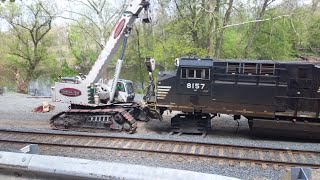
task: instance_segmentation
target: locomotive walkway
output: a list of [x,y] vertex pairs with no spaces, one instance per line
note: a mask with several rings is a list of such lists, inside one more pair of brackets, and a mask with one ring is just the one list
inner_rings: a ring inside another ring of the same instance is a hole
[[264,169],[271,167],[277,170],[279,169],[295,167],[308,167],[316,169],[320,169],[320,152],[313,151],[267,148],[227,145],[208,143],[187,142],[171,140],[158,140],[145,138],[113,137],[97,135],[88,135],[60,132],[42,132],[26,131],[4,130],[0,130],[0,142],[27,144],[37,144],[40,146],[56,146],[68,148],[81,148],[100,149],[135,152],[157,153],[161,154],[164,158],[172,158],[174,155],[182,161],[188,161],[188,157],[203,158],[200,160],[213,159],[219,164],[228,164],[232,166],[237,165],[241,167],[248,166],[260,166]]

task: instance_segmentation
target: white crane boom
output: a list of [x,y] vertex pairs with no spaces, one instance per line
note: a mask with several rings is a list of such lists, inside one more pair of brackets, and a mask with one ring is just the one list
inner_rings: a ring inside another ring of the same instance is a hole
[[[110,36],[104,48],[95,62],[87,76],[75,77],[66,77],[62,78],[62,82],[56,82],[53,91],[53,101],[58,101],[72,104],[91,105],[99,104],[103,100],[103,104],[107,102],[109,104],[113,103],[116,91],[117,83],[118,82],[128,35],[129,35],[133,24],[143,10],[142,21],[146,23],[150,22],[149,11],[149,7],[150,5],[149,0],[129,0],[127,7],[122,16],[117,23]],[[102,83],[96,87],[95,85],[101,78],[101,74],[113,57],[119,48],[121,43],[123,41],[123,47],[119,58],[117,64],[113,80],[112,81],[112,85],[109,86]],[[133,100],[134,96],[133,88],[125,87],[126,89],[125,93],[119,91],[117,101],[121,102],[125,102]],[[132,87],[132,81],[130,86]],[[94,98],[98,96],[98,99]]]
[[[100,79],[102,70],[103,70],[113,57],[116,52],[117,51],[122,39],[124,38],[125,34],[124,32],[130,28],[131,28],[133,24],[142,10],[144,10],[146,14],[147,12],[148,14],[149,0],[130,0],[127,8],[113,30],[110,37],[101,53],[91,69],[83,83],[84,84],[89,86],[91,83],[95,83],[96,82]],[[146,18],[150,18],[146,16],[147,17],[143,17],[143,21],[147,21]]]

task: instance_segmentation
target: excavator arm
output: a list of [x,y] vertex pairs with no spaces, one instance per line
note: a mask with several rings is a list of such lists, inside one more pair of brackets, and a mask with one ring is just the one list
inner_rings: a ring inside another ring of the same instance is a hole
[[96,91],[94,87],[96,83],[100,80],[102,72],[110,62],[123,41],[123,45],[120,57],[117,62],[117,64],[114,76],[111,87],[110,86],[106,86],[108,89],[105,94],[109,94],[105,96],[107,97],[109,96],[108,104],[111,104],[113,102],[116,90],[116,86],[118,81],[122,65],[123,58],[126,45],[127,39],[131,31],[131,29],[136,19],[140,16],[144,23],[149,23],[151,20],[150,15],[150,11],[149,7],[150,5],[149,0],[132,0],[128,2],[126,9],[123,14],[119,20],[116,24],[104,48],[95,62],[87,76],[76,77],[74,81],[68,81],[65,79],[61,79],[65,82],[57,82],[53,91],[53,100],[73,104],[90,105],[99,104],[99,100],[96,102]]
[[83,83],[89,85],[94,82],[96,82],[100,79],[102,70],[103,70],[113,57],[115,53],[118,49],[123,39],[129,34],[132,27],[139,14],[143,11],[142,21],[147,23],[150,22],[149,9],[150,4],[148,0],[133,0],[129,2],[129,3],[127,8],[113,30],[110,37],[101,53],[91,69]]

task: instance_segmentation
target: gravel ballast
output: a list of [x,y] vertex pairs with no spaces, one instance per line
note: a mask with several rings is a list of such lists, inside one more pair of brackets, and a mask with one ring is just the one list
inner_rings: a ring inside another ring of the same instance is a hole
[[[249,129],[245,118],[239,119],[239,128],[237,123],[230,115],[223,115],[220,117],[215,117],[212,122],[213,130],[204,138],[197,135],[169,135],[170,129],[170,118],[174,116],[175,112],[171,114],[165,111],[165,116],[163,121],[139,122],[137,133],[133,134],[128,134],[120,132],[112,132],[102,133],[103,135],[114,136],[121,136],[138,137],[160,139],[169,139],[185,141],[190,141],[225,144],[232,144],[244,146],[264,147],[318,151],[320,151],[320,147],[318,142],[304,140],[269,138],[258,138],[252,139],[249,134]],[[227,164],[221,165],[214,162],[210,162],[192,161],[188,163],[184,162],[171,161],[166,159],[157,158],[157,155],[149,155],[153,158],[140,158],[145,156],[141,153],[134,156],[139,158],[135,158],[130,155],[115,158],[112,153],[100,152],[96,151],[89,153],[90,150],[80,151],[66,150],[60,151],[58,149],[41,151],[45,154],[76,157],[128,163],[175,168],[223,175],[246,179],[277,179],[281,177],[284,172],[283,170],[276,170],[269,168],[265,170],[259,167],[252,167],[248,166],[244,167],[235,166],[231,166]],[[49,127],[49,121],[50,117],[59,112],[68,109],[69,104],[65,104],[56,102],[52,102],[50,98],[36,98],[21,94],[13,93],[5,93],[0,98],[0,129],[21,129],[43,131],[51,131]],[[55,106],[54,111],[47,113],[35,113],[31,111],[47,100],[50,104]],[[2,143],[0,149],[8,151],[13,150],[18,147],[3,146]]]

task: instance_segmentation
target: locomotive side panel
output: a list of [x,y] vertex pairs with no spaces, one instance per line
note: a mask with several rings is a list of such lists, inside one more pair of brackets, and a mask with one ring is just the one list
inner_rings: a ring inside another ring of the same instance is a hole
[[269,117],[269,118],[274,117],[274,111],[282,109],[276,109],[274,102],[275,98],[274,97],[280,94],[285,94],[287,88],[285,87],[260,86],[252,85],[230,84],[226,84],[214,83],[212,86],[212,97],[211,110],[221,113],[249,116]]

